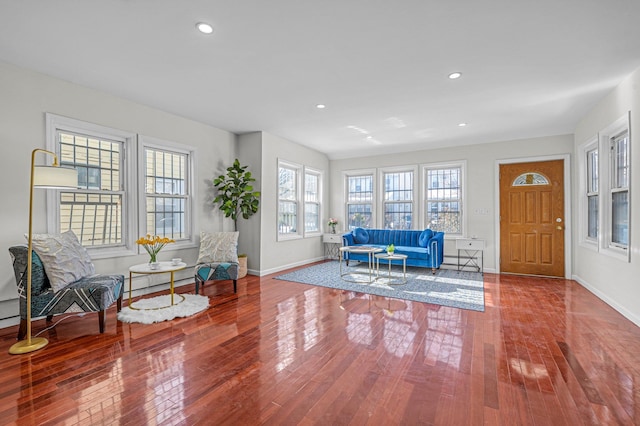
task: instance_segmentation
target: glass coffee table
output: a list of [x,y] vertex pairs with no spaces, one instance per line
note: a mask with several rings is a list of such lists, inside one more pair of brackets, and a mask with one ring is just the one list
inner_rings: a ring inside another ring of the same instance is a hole
[[[386,260],[388,264],[388,274],[386,278],[386,283],[390,285],[399,285],[406,284],[407,281],[406,276],[406,260],[408,256],[403,254],[397,254],[379,253],[374,255],[376,262],[376,279],[385,279],[384,277],[380,277],[379,268],[380,264],[380,260]],[[403,272],[402,279],[393,277],[391,272],[392,260],[401,260],[402,262]]]
[[[376,278],[373,273],[374,261],[374,255],[383,251],[381,248],[365,246],[347,246],[339,248],[340,255],[339,260],[340,276],[343,281],[358,283],[364,283],[369,284],[373,282]],[[368,254],[367,271],[366,273],[355,271],[347,272],[343,272],[342,264],[344,251],[350,253]],[[355,274],[368,276],[368,281],[357,280],[346,278],[347,277]]]

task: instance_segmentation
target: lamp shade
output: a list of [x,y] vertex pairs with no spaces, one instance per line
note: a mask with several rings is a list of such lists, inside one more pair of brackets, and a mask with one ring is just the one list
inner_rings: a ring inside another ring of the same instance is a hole
[[68,188],[78,188],[78,179],[77,170],[73,168],[52,166],[34,166],[34,178],[33,183],[34,187],[39,188],[61,189]]

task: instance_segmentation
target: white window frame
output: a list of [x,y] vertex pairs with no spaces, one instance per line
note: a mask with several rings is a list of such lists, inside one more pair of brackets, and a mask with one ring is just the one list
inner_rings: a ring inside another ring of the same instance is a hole
[[[140,236],[148,234],[154,235],[156,230],[147,230],[146,213],[146,202],[147,198],[145,186],[145,173],[146,167],[145,149],[147,148],[174,153],[183,154],[187,156],[186,167],[187,165],[185,191],[186,189],[185,206],[185,238],[175,240],[168,248],[172,250],[197,247],[196,238],[194,230],[197,229],[193,205],[193,199],[197,189],[194,176],[197,176],[196,169],[196,149],[193,147],[149,136],[139,135],[138,140],[138,207],[138,227]],[[142,254],[146,253],[142,247],[138,246],[138,253]]]
[[386,209],[385,208],[386,204],[390,204],[407,203],[407,201],[385,201],[385,179],[387,174],[398,173],[412,173],[413,177],[412,198],[410,202],[412,206],[411,219],[411,229],[416,229],[416,225],[420,223],[420,219],[417,215],[419,214],[417,205],[419,181],[417,166],[399,166],[397,167],[388,167],[379,169],[379,194],[380,206],[379,223],[376,225],[381,229],[385,229],[385,225],[384,221]]
[[[630,263],[631,232],[632,227],[631,194],[631,173],[632,175],[631,150],[630,113],[627,113],[598,133],[600,143],[599,152],[606,155],[599,155],[600,171],[600,195],[599,199],[600,205],[599,240],[600,251],[604,254]],[[617,190],[612,188],[614,168],[611,156],[611,141],[626,131],[628,139],[627,152],[629,160],[629,183],[626,189],[628,192],[628,216],[629,220],[628,229],[628,245],[625,247],[612,242],[612,193]]]
[[421,169],[420,209],[420,221],[422,230],[428,227],[426,216],[427,204],[428,201],[427,196],[428,185],[427,178],[429,170],[449,169],[454,168],[460,168],[460,183],[461,187],[460,210],[460,226],[461,228],[459,233],[453,233],[445,232],[445,239],[455,239],[466,235],[467,225],[467,215],[465,209],[467,195],[466,191],[467,185],[466,176],[467,160],[438,163],[434,163],[422,164]]
[[[304,168],[302,165],[292,162],[286,160],[278,159],[276,174],[276,192],[277,196],[276,203],[276,225],[277,241],[284,241],[303,238],[304,234],[303,230],[304,224],[304,212],[302,195],[303,187],[303,174]],[[279,183],[280,168],[284,168],[294,170],[296,174],[296,193],[295,200],[297,216],[296,219],[296,232],[284,234],[280,233],[278,221],[279,221],[280,211],[279,207],[280,201],[280,181]]]
[[[601,230],[601,178],[600,174],[601,152],[599,148],[598,137],[597,135],[589,139],[580,146],[578,151],[579,155],[578,160],[579,203],[580,206],[578,215],[579,231],[579,242],[581,246],[598,252],[599,246],[598,239],[600,238]],[[595,193],[598,197],[598,237],[594,239],[588,236],[589,218],[588,211],[589,207],[588,200],[588,196],[592,194],[589,191],[590,168],[589,153],[595,150],[598,152],[598,191]]]
[[[138,248],[135,243],[137,223],[136,210],[137,203],[136,198],[136,178],[135,173],[136,167],[135,158],[137,139],[135,133],[128,132],[53,114],[45,113],[46,129],[46,143],[47,149],[54,152],[60,157],[60,147],[57,141],[56,135],[58,131],[64,131],[89,135],[122,142],[124,147],[122,152],[124,168],[122,172],[123,195],[122,218],[123,225],[122,234],[122,244],[116,246],[94,247],[86,247],[89,254],[93,259],[108,258],[134,255],[138,253]],[[59,229],[60,213],[60,190],[49,189],[47,193],[46,201],[47,213],[47,232],[52,233],[58,233],[65,230]]]
[[[306,175],[312,175],[316,176],[318,183],[317,191],[318,199],[316,202],[307,202],[305,196],[303,195],[303,229],[304,237],[313,237],[320,236],[323,232],[323,225],[324,221],[323,212],[323,172],[308,166],[304,166],[303,183],[306,186]],[[306,222],[304,219],[306,216],[306,208],[307,204],[317,204],[318,214],[318,231],[306,231]],[[306,187],[302,192],[306,191]]]
[[[377,200],[378,196],[377,191],[377,180],[376,178],[377,174],[375,169],[361,169],[359,170],[351,170],[343,172],[343,190],[344,212],[344,230],[349,231],[348,225],[349,219],[349,205],[353,204],[356,205],[364,205],[371,204],[371,226],[375,228],[377,227],[377,215],[376,213],[379,208]],[[363,203],[349,202],[348,198],[349,190],[349,178],[359,176],[371,176],[372,182],[372,199],[370,203]]]

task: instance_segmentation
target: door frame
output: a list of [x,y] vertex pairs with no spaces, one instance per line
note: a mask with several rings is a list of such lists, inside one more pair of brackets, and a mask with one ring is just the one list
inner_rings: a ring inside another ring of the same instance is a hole
[[565,251],[564,255],[565,269],[565,279],[571,279],[572,275],[572,219],[571,202],[573,198],[572,194],[571,175],[571,154],[559,154],[557,155],[543,156],[523,157],[504,159],[499,159],[495,161],[495,178],[494,182],[495,192],[495,211],[496,213],[494,218],[496,273],[501,273],[500,256],[500,246],[501,242],[500,227],[500,165],[507,164],[546,161],[553,160],[563,160],[564,188],[564,214],[565,222],[564,227]]

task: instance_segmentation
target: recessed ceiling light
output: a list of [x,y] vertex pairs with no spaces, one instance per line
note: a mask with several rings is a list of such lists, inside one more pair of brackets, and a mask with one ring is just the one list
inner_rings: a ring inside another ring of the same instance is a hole
[[317,103],[316,108],[321,109],[327,108],[326,107],[326,105],[322,104],[318,104]]
[[370,139],[368,140],[373,139],[373,136],[369,135],[368,135],[367,134],[366,139]]
[[466,123],[462,122],[464,123],[459,123],[458,125],[459,127],[463,127],[467,126],[467,123]]
[[201,33],[206,34],[211,34],[213,31],[213,27],[209,24],[202,22],[200,22],[196,24],[196,27]]
[[460,72],[454,72],[448,75],[449,79],[457,79],[461,77],[462,73]]

